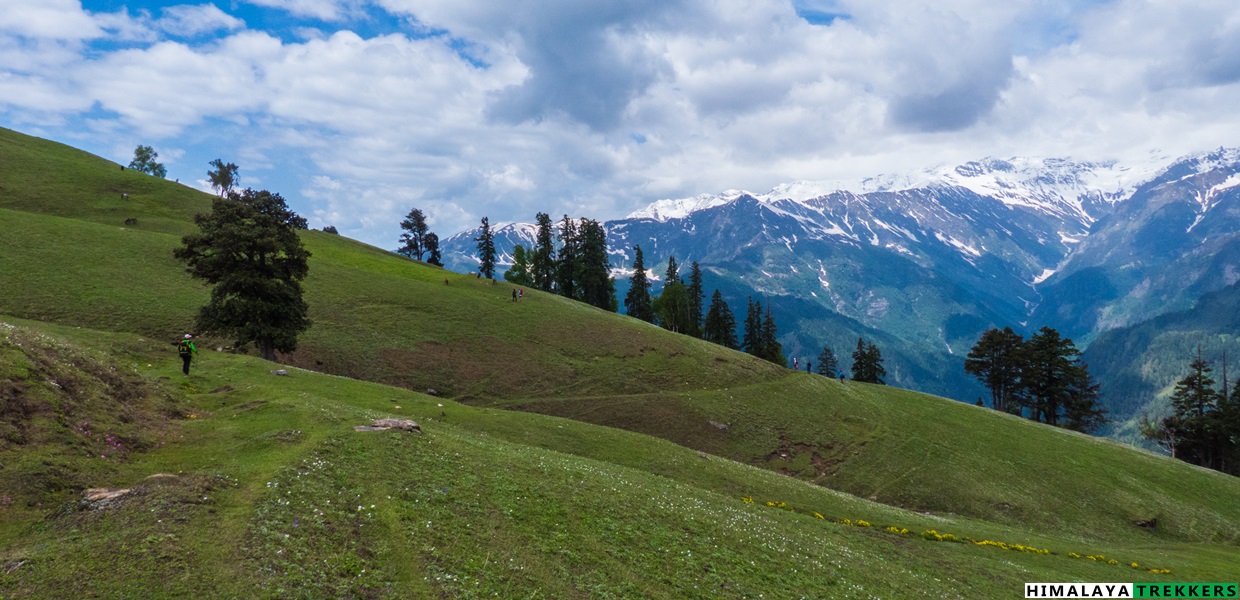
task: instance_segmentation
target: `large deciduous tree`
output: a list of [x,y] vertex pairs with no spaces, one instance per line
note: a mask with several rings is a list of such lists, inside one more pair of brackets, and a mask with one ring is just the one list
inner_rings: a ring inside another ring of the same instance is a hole
[[208,171],[208,175],[209,181],[212,187],[220,197],[226,197],[231,193],[238,183],[238,177],[239,167],[233,163],[224,163],[221,159],[217,158],[209,163],[214,169]]
[[164,165],[156,161],[158,154],[151,146],[138,145],[134,151],[134,156],[128,166],[131,169],[161,178],[166,177],[167,172]]
[[300,283],[308,273],[309,252],[302,245],[296,229],[305,229],[305,220],[289,210],[281,196],[272,192],[248,190],[213,200],[211,213],[196,215],[195,222],[201,231],[182,237],[182,246],[174,251],[175,256],[186,263],[189,274],[213,286],[209,303],[200,310],[197,323],[200,330],[231,337],[240,348],[253,342],[264,359],[275,360],[275,352],[291,352],[296,348],[297,336],[311,325]]

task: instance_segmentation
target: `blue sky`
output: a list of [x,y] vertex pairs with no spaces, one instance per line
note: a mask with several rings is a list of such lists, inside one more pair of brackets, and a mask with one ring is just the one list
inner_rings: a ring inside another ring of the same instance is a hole
[[394,246],[401,216],[417,206],[443,236],[490,218],[492,223],[532,219],[536,212],[617,219],[656,200],[738,189],[763,192],[780,183],[802,180],[846,180],[991,156],[1038,155],[1133,162],[1240,144],[1240,5],[1232,0],[1010,0],[884,0],[637,0],[594,2],[570,0],[230,0],[178,3],[113,0],[0,0],[0,125],[70,144],[125,164],[138,143],[155,147],[173,179],[201,188],[212,158],[239,164],[243,185],[277,190],[316,227],[333,224],[343,233],[383,247]]

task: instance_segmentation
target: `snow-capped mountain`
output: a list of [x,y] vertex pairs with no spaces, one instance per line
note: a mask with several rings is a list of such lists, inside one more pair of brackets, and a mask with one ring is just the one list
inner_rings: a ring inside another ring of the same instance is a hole
[[[1182,306],[1240,276],[1240,230],[1240,150],[1222,150],[1169,161],[1155,156],[1139,165],[1050,158],[989,159],[850,182],[795,182],[761,193],[733,190],[717,194],[659,201],[624,218],[605,223],[620,294],[633,259],[632,247],[641,245],[647,266],[657,280],[672,255],[683,265],[697,260],[706,272],[706,288],[719,287],[731,304],[743,306],[747,295],[766,298],[773,304],[788,356],[812,356],[828,343],[847,356],[849,338],[887,334],[908,356],[892,381],[960,398],[959,362],[983,330],[991,326],[1067,327],[1066,332],[1088,342],[1100,327],[1117,326],[1173,306]],[[465,241],[449,265],[469,271],[475,233],[468,232],[449,239]],[[506,238],[497,233],[496,247],[509,251],[516,243],[529,244],[533,235],[519,227]],[[1146,279],[1151,293],[1138,303],[1127,300]],[[1127,270],[1129,274],[1098,279],[1096,273]],[[1097,280],[1117,289],[1100,293],[1091,283]],[[955,389],[927,385],[926,377]],[[1132,270],[1134,256],[1141,268]]]

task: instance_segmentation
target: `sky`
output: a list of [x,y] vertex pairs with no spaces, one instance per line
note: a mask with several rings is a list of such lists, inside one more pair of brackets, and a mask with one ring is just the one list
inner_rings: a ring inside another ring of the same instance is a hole
[[127,165],[137,144],[153,146],[172,179],[205,190],[210,160],[237,163],[242,186],[278,192],[316,228],[333,225],[343,234],[381,247],[395,248],[401,217],[418,207],[441,238],[478,222],[532,221],[536,212],[604,220],[620,218],[655,201],[739,188],[762,193],[783,182],[845,180],[991,157],[1050,156],[1134,162],[1240,144],[1240,3],[1230,0],[644,0],[227,0],[187,3],[111,0],[0,0],[0,126],[66,143]]

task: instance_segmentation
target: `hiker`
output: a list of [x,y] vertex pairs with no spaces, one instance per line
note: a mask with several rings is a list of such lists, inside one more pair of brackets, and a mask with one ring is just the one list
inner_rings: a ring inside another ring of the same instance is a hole
[[193,355],[198,352],[192,340],[192,334],[185,334],[183,339],[178,344],[178,352],[183,361],[183,373],[188,376],[190,365]]
[[518,293],[516,289],[512,289],[512,301],[515,302],[518,300]]
[[793,369],[794,371],[799,370],[799,359],[798,357],[794,357],[793,362]]
[[845,375],[844,373],[841,369],[838,373],[838,377],[841,382],[845,381]]
[[523,297],[523,288],[519,288],[518,291],[518,300],[522,299]]
[[808,374],[812,372],[811,368],[812,366],[812,362],[808,361],[807,362],[806,370]]

